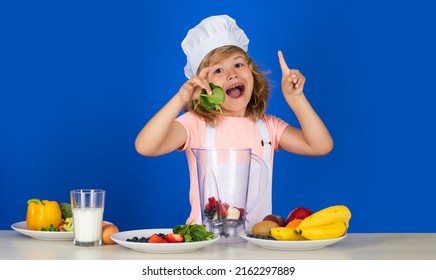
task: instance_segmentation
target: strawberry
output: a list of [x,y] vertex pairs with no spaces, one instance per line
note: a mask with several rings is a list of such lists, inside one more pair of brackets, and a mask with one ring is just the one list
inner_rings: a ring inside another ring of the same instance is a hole
[[238,211],[239,209],[240,215],[240,220],[243,216],[245,212],[244,209],[245,208],[241,208],[237,207]]
[[226,205],[220,204],[218,204],[220,208],[221,209],[217,211],[220,211],[222,218],[226,218],[228,213],[227,208],[228,210],[228,205],[226,208]]
[[166,240],[156,234],[154,234],[149,238],[148,243],[169,243]]
[[179,234],[169,233],[171,234],[166,234],[165,239],[168,243],[179,243],[184,242],[184,238],[183,235]]
[[208,198],[208,202],[207,204],[209,208],[207,209],[212,209],[216,207],[216,201],[215,197],[210,197]]

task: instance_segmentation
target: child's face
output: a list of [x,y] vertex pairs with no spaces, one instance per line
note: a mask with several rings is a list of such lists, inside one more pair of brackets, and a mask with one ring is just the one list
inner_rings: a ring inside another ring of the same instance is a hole
[[252,96],[254,81],[253,75],[251,70],[244,55],[240,53],[235,53],[219,61],[211,61],[212,70],[208,74],[207,79],[216,85],[221,86],[226,94],[225,101],[221,106],[224,115],[230,116],[243,117],[245,116],[247,106]]

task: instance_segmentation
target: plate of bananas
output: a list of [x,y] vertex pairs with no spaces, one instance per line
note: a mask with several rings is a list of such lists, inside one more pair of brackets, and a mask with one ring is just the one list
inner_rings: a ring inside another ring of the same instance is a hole
[[251,237],[250,231],[241,231],[240,234],[241,237],[249,242],[266,249],[277,250],[284,250],[282,251],[291,250],[312,250],[321,249],[338,242],[342,240],[348,236],[346,234],[338,238],[325,239],[319,240],[283,240],[267,239],[255,237]]
[[244,231],[240,232],[240,236],[247,241],[264,248],[276,250],[311,250],[320,249],[336,243],[346,238],[351,216],[350,210],[345,205],[333,205],[320,210],[303,219],[291,221],[285,226],[280,226],[276,223],[267,221],[262,221],[254,225],[251,231]]

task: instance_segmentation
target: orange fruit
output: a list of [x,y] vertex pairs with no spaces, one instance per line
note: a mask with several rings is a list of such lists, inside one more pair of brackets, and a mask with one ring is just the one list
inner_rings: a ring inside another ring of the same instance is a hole
[[106,224],[102,229],[102,240],[103,244],[115,244],[115,242],[111,239],[111,235],[112,235],[119,232],[119,231],[118,227],[113,224]]
[[295,219],[291,221],[285,226],[288,228],[296,229],[295,228],[304,220],[302,219]]

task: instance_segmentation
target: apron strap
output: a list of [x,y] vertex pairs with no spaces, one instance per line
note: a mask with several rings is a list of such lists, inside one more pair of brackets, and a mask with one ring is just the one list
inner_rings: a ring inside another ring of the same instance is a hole
[[264,148],[264,160],[267,166],[270,167],[271,155],[271,147],[272,143],[270,139],[269,135],[265,122],[261,119],[259,119],[256,123],[256,125],[258,129],[262,139],[261,144]]
[[207,125],[206,130],[206,138],[205,147],[208,148],[213,148],[215,145],[215,134],[216,130],[215,128],[210,126],[211,125]]

